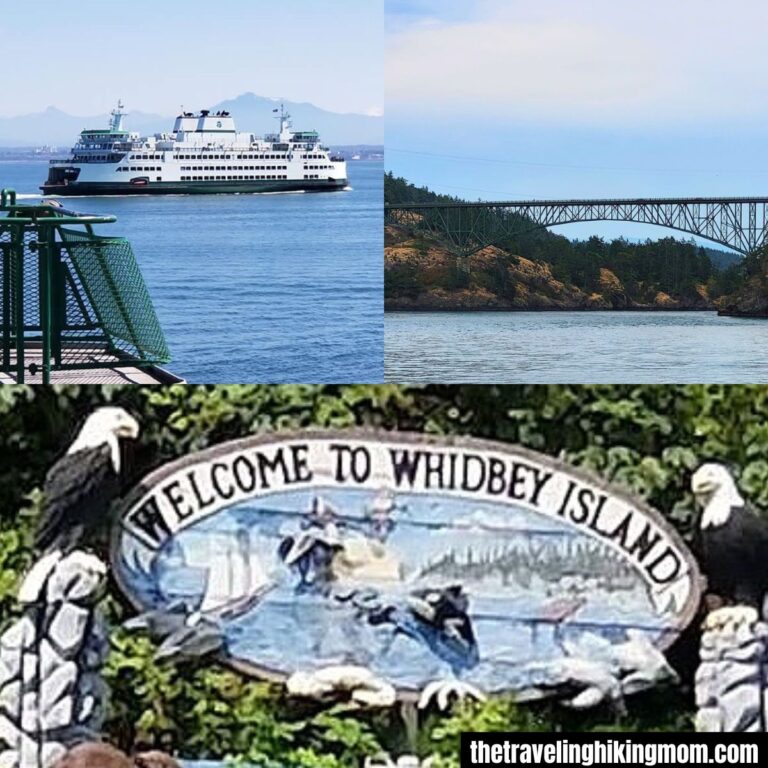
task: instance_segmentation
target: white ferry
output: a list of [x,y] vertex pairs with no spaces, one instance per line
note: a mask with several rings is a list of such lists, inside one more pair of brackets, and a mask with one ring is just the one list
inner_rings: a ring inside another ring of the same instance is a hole
[[254,134],[237,132],[233,118],[228,112],[203,110],[199,114],[184,112],[177,117],[172,132],[143,137],[123,129],[123,104],[118,102],[108,129],[83,130],[67,159],[51,161],[47,180],[41,188],[45,194],[54,196],[83,195],[242,193],[301,191],[334,191],[348,186],[345,158],[332,156],[315,131],[293,131],[290,117],[282,106],[278,111],[279,133],[258,138]]

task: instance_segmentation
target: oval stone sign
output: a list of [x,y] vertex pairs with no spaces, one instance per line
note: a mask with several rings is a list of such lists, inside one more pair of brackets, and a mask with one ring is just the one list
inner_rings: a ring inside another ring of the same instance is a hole
[[224,635],[224,654],[236,666],[280,680],[295,672],[342,664],[364,665],[404,692],[418,690],[431,681],[455,677],[487,691],[528,690],[540,679],[542,668],[582,648],[602,648],[641,636],[663,650],[691,620],[700,599],[697,565],[678,535],[655,510],[596,479],[545,456],[497,443],[397,433],[352,431],[292,433],[229,442],[171,463],[150,474],[124,503],[114,538],[113,558],[118,580],[137,608],[214,617]]

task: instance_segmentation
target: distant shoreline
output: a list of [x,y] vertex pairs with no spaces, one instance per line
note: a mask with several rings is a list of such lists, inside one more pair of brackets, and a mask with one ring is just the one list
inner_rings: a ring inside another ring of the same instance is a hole
[[592,313],[629,313],[633,312],[644,313],[657,312],[661,313],[678,312],[709,312],[726,316],[727,313],[718,312],[717,308],[663,307],[633,307],[608,309],[603,307],[589,308],[582,307],[534,308],[440,308],[418,307],[397,307],[385,306],[385,313],[470,313],[558,313],[569,312]]

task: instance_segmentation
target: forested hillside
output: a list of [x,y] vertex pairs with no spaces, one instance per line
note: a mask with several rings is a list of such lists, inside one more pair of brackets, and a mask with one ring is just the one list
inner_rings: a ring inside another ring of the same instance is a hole
[[[671,237],[637,243],[622,238],[608,241],[596,236],[583,241],[575,241],[541,228],[525,232],[530,223],[519,216],[521,235],[496,239],[493,247],[485,248],[462,264],[439,234],[431,233],[415,221],[410,230],[389,228],[386,234],[386,300],[388,309],[632,309],[715,309],[719,298],[732,292],[741,280],[741,262],[734,262],[731,255]],[[384,199],[389,203],[459,201],[410,184],[387,173]]]

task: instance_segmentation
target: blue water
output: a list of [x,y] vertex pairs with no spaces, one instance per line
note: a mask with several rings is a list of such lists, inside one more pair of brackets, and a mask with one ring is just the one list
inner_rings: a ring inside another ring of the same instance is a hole
[[[383,378],[383,165],[379,162],[349,162],[351,192],[310,194],[71,198],[63,200],[66,207],[83,212],[115,214],[118,223],[101,227],[98,232],[129,237],[145,276],[174,360],[167,368],[191,382],[371,382]],[[11,187],[23,195],[37,195],[47,172],[47,162],[4,162],[0,164],[0,187]]]
[[714,312],[621,312],[517,312],[387,313],[385,317],[385,379],[392,381],[425,382],[532,383],[690,383],[699,382],[725,383],[768,382],[768,320],[718,317]]

